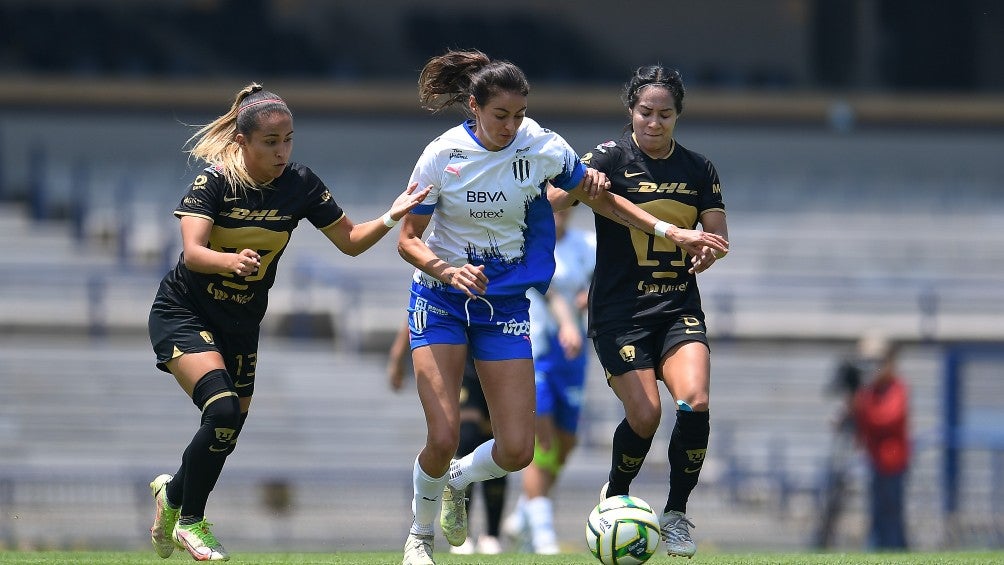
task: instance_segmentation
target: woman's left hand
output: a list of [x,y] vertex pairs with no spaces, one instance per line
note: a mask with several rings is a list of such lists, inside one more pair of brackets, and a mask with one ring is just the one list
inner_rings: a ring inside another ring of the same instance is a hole
[[600,194],[609,189],[611,184],[605,173],[599,171],[595,169],[587,167],[583,178],[580,184],[581,189],[588,195],[590,200],[597,198]]
[[392,220],[398,221],[405,215],[421,203],[428,195],[433,187],[430,185],[421,190],[416,192],[418,185],[416,181],[407,186],[405,191],[396,198],[389,211]]
[[691,262],[692,266],[689,270],[690,273],[699,273],[709,268],[718,259],[724,256],[722,253],[708,246],[704,246],[698,254],[691,257]]

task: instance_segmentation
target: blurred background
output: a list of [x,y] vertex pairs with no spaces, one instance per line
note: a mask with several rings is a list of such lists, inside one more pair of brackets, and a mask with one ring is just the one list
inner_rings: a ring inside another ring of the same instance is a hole
[[[845,454],[835,425],[846,396],[837,371],[863,333],[877,331],[902,345],[898,366],[911,391],[910,430],[914,453],[908,477],[907,520],[913,549],[1004,546],[1004,419],[1004,9],[994,0],[838,0],[682,1],[510,0],[506,3],[280,0],[0,0],[0,463],[0,548],[147,548],[151,506],[147,484],[156,474],[174,471],[199,416],[171,377],[156,370],[146,333],[147,313],[159,280],[178,259],[180,233],[172,212],[199,166],[182,149],[195,127],[227,111],[237,90],[254,80],[287,98],[297,120],[294,158],[316,170],[354,221],[376,218],[401,191],[424,144],[462,118],[460,114],[428,115],[418,109],[416,79],[423,62],[447,48],[476,48],[521,65],[532,84],[528,114],[565,137],[580,153],[619,135],[628,119],[618,94],[635,67],[656,62],[681,69],[688,91],[676,139],[717,164],[729,217],[732,253],[700,278],[713,349],[713,431],[707,463],[689,508],[701,549],[861,549],[867,538],[866,462],[858,449]],[[264,323],[253,414],[207,510],[228,548],[308,550],[393,549],[409,524],[410,468],[425,434],[415,391],[392,394],[386,383],[386,351],[405,309],[410,268],[397,256],[392,236],[355,260],[341,255],[309,225],[303,225],[285,255]],[[582,551],[582,527],[606,474],[610,436],[623,414],[593,360],[580,442],[556,492],[559,535],[569,550]],[[673,421],[667,417],[634,493],[661,505],[668,470],[662,456]],[[589,213],[578,210],[575,223],[590,228]]]

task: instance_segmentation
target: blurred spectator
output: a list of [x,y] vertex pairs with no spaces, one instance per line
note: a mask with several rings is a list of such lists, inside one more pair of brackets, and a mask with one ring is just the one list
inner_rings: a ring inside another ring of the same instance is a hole
[[833,423],[833,434],[820,489],[821,506],[813,539],[813,546],[818,549],[832,548],[835,544],[838,523],[843,511],[854,462],[856,435],[853,414],[853,403],[855,396],[861,385],[861,363],[855,355],[842,360],[838,366],[827,388],[827,393],[838,398],[839,404]]
[[865,449],[870,463],[871,479],[869,487],[870,501],[870,525],[869,548],[879,550],[907,550],[904,510],[905,483],[910,460],[910,441],[908,429],[909,407],[909,390],[897,371],[896,362],[898,347],[882,335],[865,335],[859,343],[859,355],[862,381],[853,398],[852,412],[858,440]]

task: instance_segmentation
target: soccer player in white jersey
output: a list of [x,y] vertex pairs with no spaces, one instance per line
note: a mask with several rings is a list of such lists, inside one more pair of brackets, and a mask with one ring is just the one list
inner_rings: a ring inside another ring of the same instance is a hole
[[[535,392],[526,291],[531,287],[545,293],[553,273],[555,229],[549,197],[565,201],[565,196],[551,196],[547,188],[584,202],[598,212],[649,233],[666,234],[672,227],[623,199],[604,192],[610,183],[604,175],[586,167],[562,137],[525,117],[529,86],[523,71],[508,61],[493,61],[480,51],[449,51],[428,61],[419,77],[419,94],[425,108],[436,111],[460,102],[471,116],[427,145],[412,174],[412,181],[432,188],[424,204],[403,218],[398,245],[401,256],[416,267],[409,306],[410,341],[418,391],[427,423],[427,442],[417,457],[413,472],[413,521],[404,549],[403,565],[433,565],[433,521],[441,503],[440,525],[449,544],[462,545],[468,535],[464,493],[468,485],[524,468],[534,456]],[[459,390],[468,350],[471,346],[491,416],[495,436],[461,459],[451,462],[459,441]],[[695,251],[705,246],[725,247],[701,233],[695,240]]]

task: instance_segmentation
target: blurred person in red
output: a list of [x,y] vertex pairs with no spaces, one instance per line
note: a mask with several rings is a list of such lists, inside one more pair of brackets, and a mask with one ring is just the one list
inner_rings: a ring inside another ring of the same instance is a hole
[[871,473],[870,493],[870,523],[869,548],[877,550],[907,550],[905,520],[905,484],[910,461],[909,412],[909,390],[896,368],[898,347],[883,336],[875,334],[863,336],[859,343],[859,354],[864,381],[853,397],[852,411],[858,440],[865,449],[869,460]]

